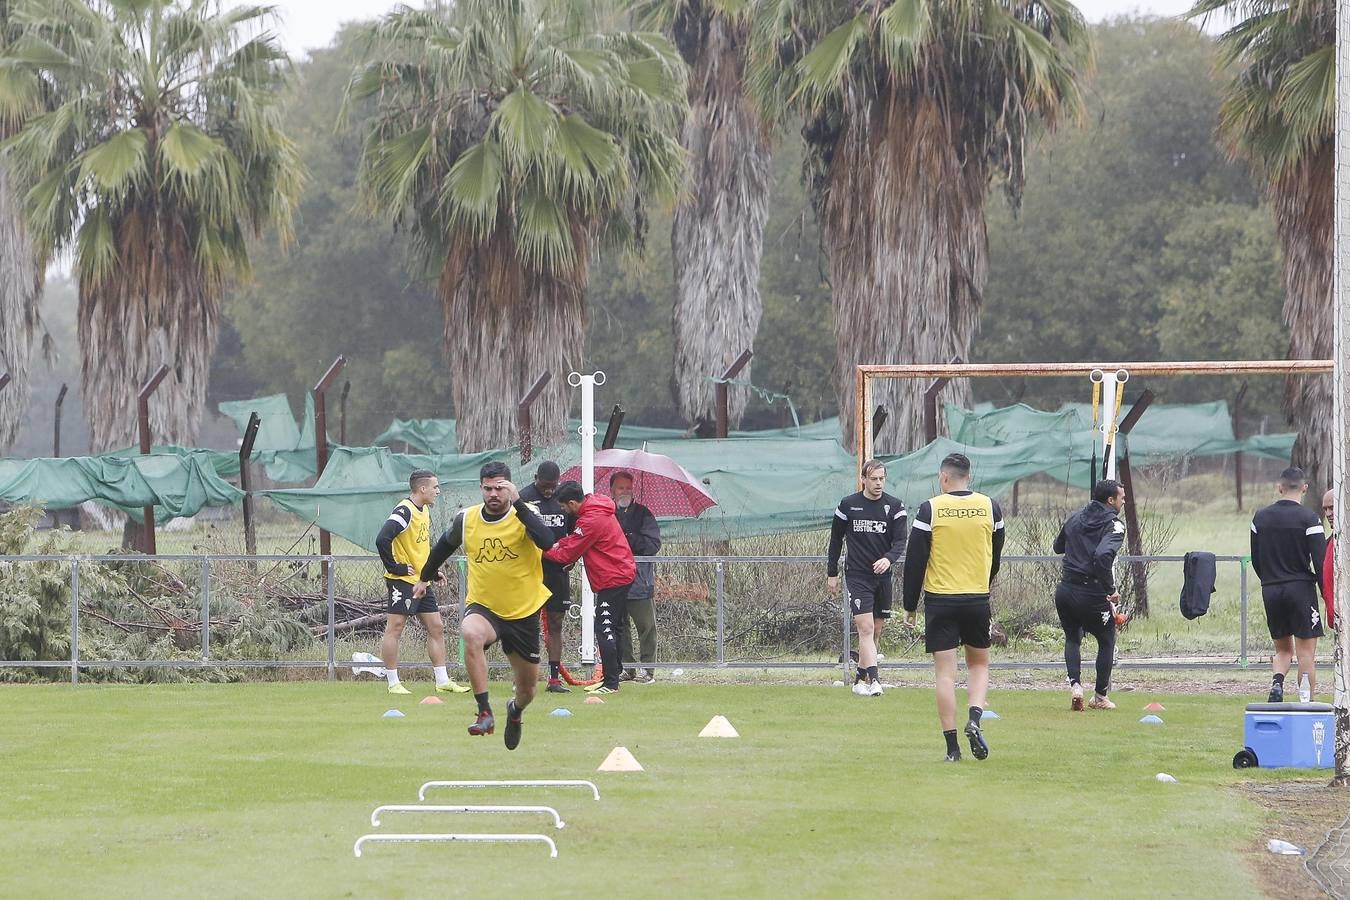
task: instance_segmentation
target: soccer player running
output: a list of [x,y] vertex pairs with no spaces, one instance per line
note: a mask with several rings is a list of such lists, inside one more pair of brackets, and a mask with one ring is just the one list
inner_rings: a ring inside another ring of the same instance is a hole
[[467,728],[470,735],[493,734],[496,725],[489,699],[486,648],[499,640],[514,672],[514,699],[508,703],[504,740],[508,751],[517,748],[521,737],[521,715],[535,695],[540,657],[540,632],[537,617],[549,594],[542,580],[541,555],[554,544],[552,531],[520,497],[505,463],[489,462],[480,469],[481,504],[463,509],[432,549],[414,589],[419,597],[439,575],[439,569],[457,548],[464,546],[468,576],[467,606],[461,623],[466,665],[478,707],[476,721]]
[[1284,681],[1296,653],[1299,675],[1308,677],[1310,689],[1315,689],[1315,656],[1317,639],[1323,632],[1317,597],[1325,556],[1325,535],[1320,516],[1300,503],[1308,488],[1302,468],[1291,467],[1282,471],[1276,486],[1280,500],[1255,512],[1251,526],[1250,549],[1253,570],[1260,579],[1269,632],[1275,644],[1269,702],[1283,702]]
[[1064,656],[1070,686],[1072,711],[1082,711],[1084,707],[1081,679],[1081,642],[1084,633],[1092,634],[1097,642],[1095,694],[1087,705],[1094,709],[1114,709],[1115,705],[1108,697],[1116,635],[1113,604],[1120,599],[1113,572],[1115,558],[1122,544],[1125,528],[1119,517],[1126,499],[1124,488],[1118,481],[1107,479],[1097,482],[1093,489],[1091,502],[1068,518],[1054,541],[1054,552],[1062,555],[1062,576],[1055,593],[1056,608],[1065,636]]
[[1005,534],[1003,516],[996,500],[970,490],[971,466],[967,456],[955,452],[942,459],[938,479],[942,493],[922,503],[914,517],[907,545],[903,592],[906,624],[914,627],[921,593],[925,603],[925,648],[933,655],[937,706],[949,763],[961,760],[955,723],[956,703],[957,647],[964,643],[968,675],[969,718],[964,730],[974,757],[983,761],[990,752],[980,727],[988,686],[989,650],[991,643],[990,585],[999,568]]
[[[545,640],[549,669],[549,677],[546,690],[553,693],[571,693],[561,682],[562,624],[570,605],[570,578],[565,568],[545,558],[543,562],[543,582],[551,593],[544,606],[546,623]],[[553,460],[545,460],[539,465],[532,484],[525,486],[520,492],[521,499],[530,505],[552,532],[555,542],[568,533],[565,513],[555,496],[560,476],[559,466]]]
[[886,473],[884,463],[870,458],[862,466],[863,491],[843,497],[834,513],[827,553],[827,588],[837,596],[839,589],[839,555],[846,539],[845,585],[846,597],[858,634],[858,661],[853,692],[861,696],[880,696],[883,692],[878,678],[877,649],[885,621],[892,615],[892,568],[904,554],[907,512],[899,499],[884,492]]
[[429,591],[414,597],[414,585],[430,551],[430,510],[440,493],[438,477],[427,469],[417,469],[410,474],[410,495],[396,505],[376,537],[376,547],[385,568],[384,577],[387,592],[386,621],[381,643],[381,652],[389,693],[404,695],[412,693],[400,681],[397,667],[400,642],[409,617],[415,614],[426,632],[428,653],[433,664],[437,691],[463,693],[469,690],[448,677],[443,621],[435,596]]

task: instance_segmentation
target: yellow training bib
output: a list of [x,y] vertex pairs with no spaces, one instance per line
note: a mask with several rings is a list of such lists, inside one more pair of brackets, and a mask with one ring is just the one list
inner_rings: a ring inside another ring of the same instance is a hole
[[482,517],[482,504],[465,509],[463,523],[463,549],[467,559],[468,581],[467,601],[484,606],[504,619],[523,619],[537,612],[550,595],[542,580],[542,552],[530,538],[523,523],[512,508],[502,519],[490,523]]

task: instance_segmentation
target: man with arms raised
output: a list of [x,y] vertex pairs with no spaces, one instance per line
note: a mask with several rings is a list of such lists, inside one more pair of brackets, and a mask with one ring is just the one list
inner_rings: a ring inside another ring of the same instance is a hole
[[459,546],[464,546],[468,575],[467,605],[460,627],[465,646],[465,662],[478,706],[477,718],[467,731],[474,736],[494,733],[495,721],[489,700],[486,648],[499,640],[513,670],[515,697],[508,704],[504,739],[508,751],[517,748],[521,735],[521,715],[535,695],[540,657],[540,634],[537,615],[549,595],[542,579],[541,552],[554,544],[552,532],[519,495],[505,463],[489,462],[480,469],[480,487],[484,503],[463,509],[432,549],[414,589],[419,597],[438,576],[440,567]]
[[892,567],[904,553],[907,512],[899,499],[884,492],[886,472],[883,462],[870,458],[862,466],[863,490],[842,499],[834,512],[827,554],[827,588],[836,596],[839,591],[839,555],[846,539],[845,587],[846,599],[858,633],[858,661],[853,692],[861,696],[881,696],[882,690],[878,677],[877,648],[885,621],[892,615]]
[[907,545],[903,597],[907,624],[914,627],[921,593],[925,603],[925,647],[934,657],[937,706],[949,762],[961,760],[955,722],[956,706],[957,646],[965,645],[969,715],[965,730],[974,757],[982,761],[990,753],[980,726],[988,685],[991,623],[990,585],[999,568],[1005,534],[1002,513],[994,499],[970,490],[971,468],[968,457],[954,452],[943,459],[938,478],[941,494],[922,503],[914,518]]

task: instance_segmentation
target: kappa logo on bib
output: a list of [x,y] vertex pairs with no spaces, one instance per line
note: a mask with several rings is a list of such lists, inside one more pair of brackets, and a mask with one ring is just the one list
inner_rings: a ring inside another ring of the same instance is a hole
[[483,542],[475,558],[475,562],[499,562],[505,560],[518,558],[517,554],[507,547],[500,538],[489,538]]

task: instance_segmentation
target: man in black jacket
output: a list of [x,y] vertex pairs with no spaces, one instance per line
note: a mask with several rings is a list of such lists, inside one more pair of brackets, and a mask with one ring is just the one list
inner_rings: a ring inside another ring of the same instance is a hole
[[[562,566],[543,559],[543,580],[551,595],[545,604],[545,646],[548,658],[549,674],[546,690],[552,693],[570,693],[561,680],[562,623],[570,607],[570,576]],[[526,502],[552,531],[555,541],[565,536],[569,531],[564,511],[554,495],[559,483],[560,471],[556,462],[547,459],[538,466],[533,482],[520,490],[520,499]]]
[[1126,498],[1123,486],[1115,480],[1099,480],[1093,488],[1091,502],[1068,518],[1054,541],[1054,553],[1063,554],[1062,577],[1055,591],[1055,604],[1065,637],[1064,657],[1071,689],[1071,709],[1081,711],[1084,707],[1081,673],[1081,642],[1084,633],[1092,634],[1097,642],[1095,694],[1087,705],[1094,709],[1112,709],[1116,706],[1108,697],[1116,634],[1113,605],[1120,599],[1112,571],[1115,558],[1122,544],[1125,528],[1119,517]]
[[[653,684],[656,649],[656,627],[654,611],[654,562],[637,562],[637,575],[627,595],[626,614],[632,625],[625,630],[622,643],[623,657],[625,664],[634,662],[632,634],[635,629],[638,634],[638,657],[645,668],[641,671],[625,667],[620,680],[644,684]],[[612,474],[610,480],[610,495],[616,506],[615,513],[635,557],[655,556],[662,546],[659,524],[650,509],[634,499],[634,478],[629,472],[619,471]]]
[[1253,570],[1260,579],[1269,632],[1276,645],[1272,660],[1272,681],[1268,702],[1282,702],[1285,679],[1296,652],[1300,677],[1308,676],[1310,690],[1315,688],[1315,657],[1317,638],[1323,634],[1317,596],[1325,555],[1325,532],[1318,514],[1302,505],[1301,501],[1308,488],[1303,470],[1293,467],[1283,470],[1277,485],[1279,501],[1258,511],[1252,520],[1250,546]]

